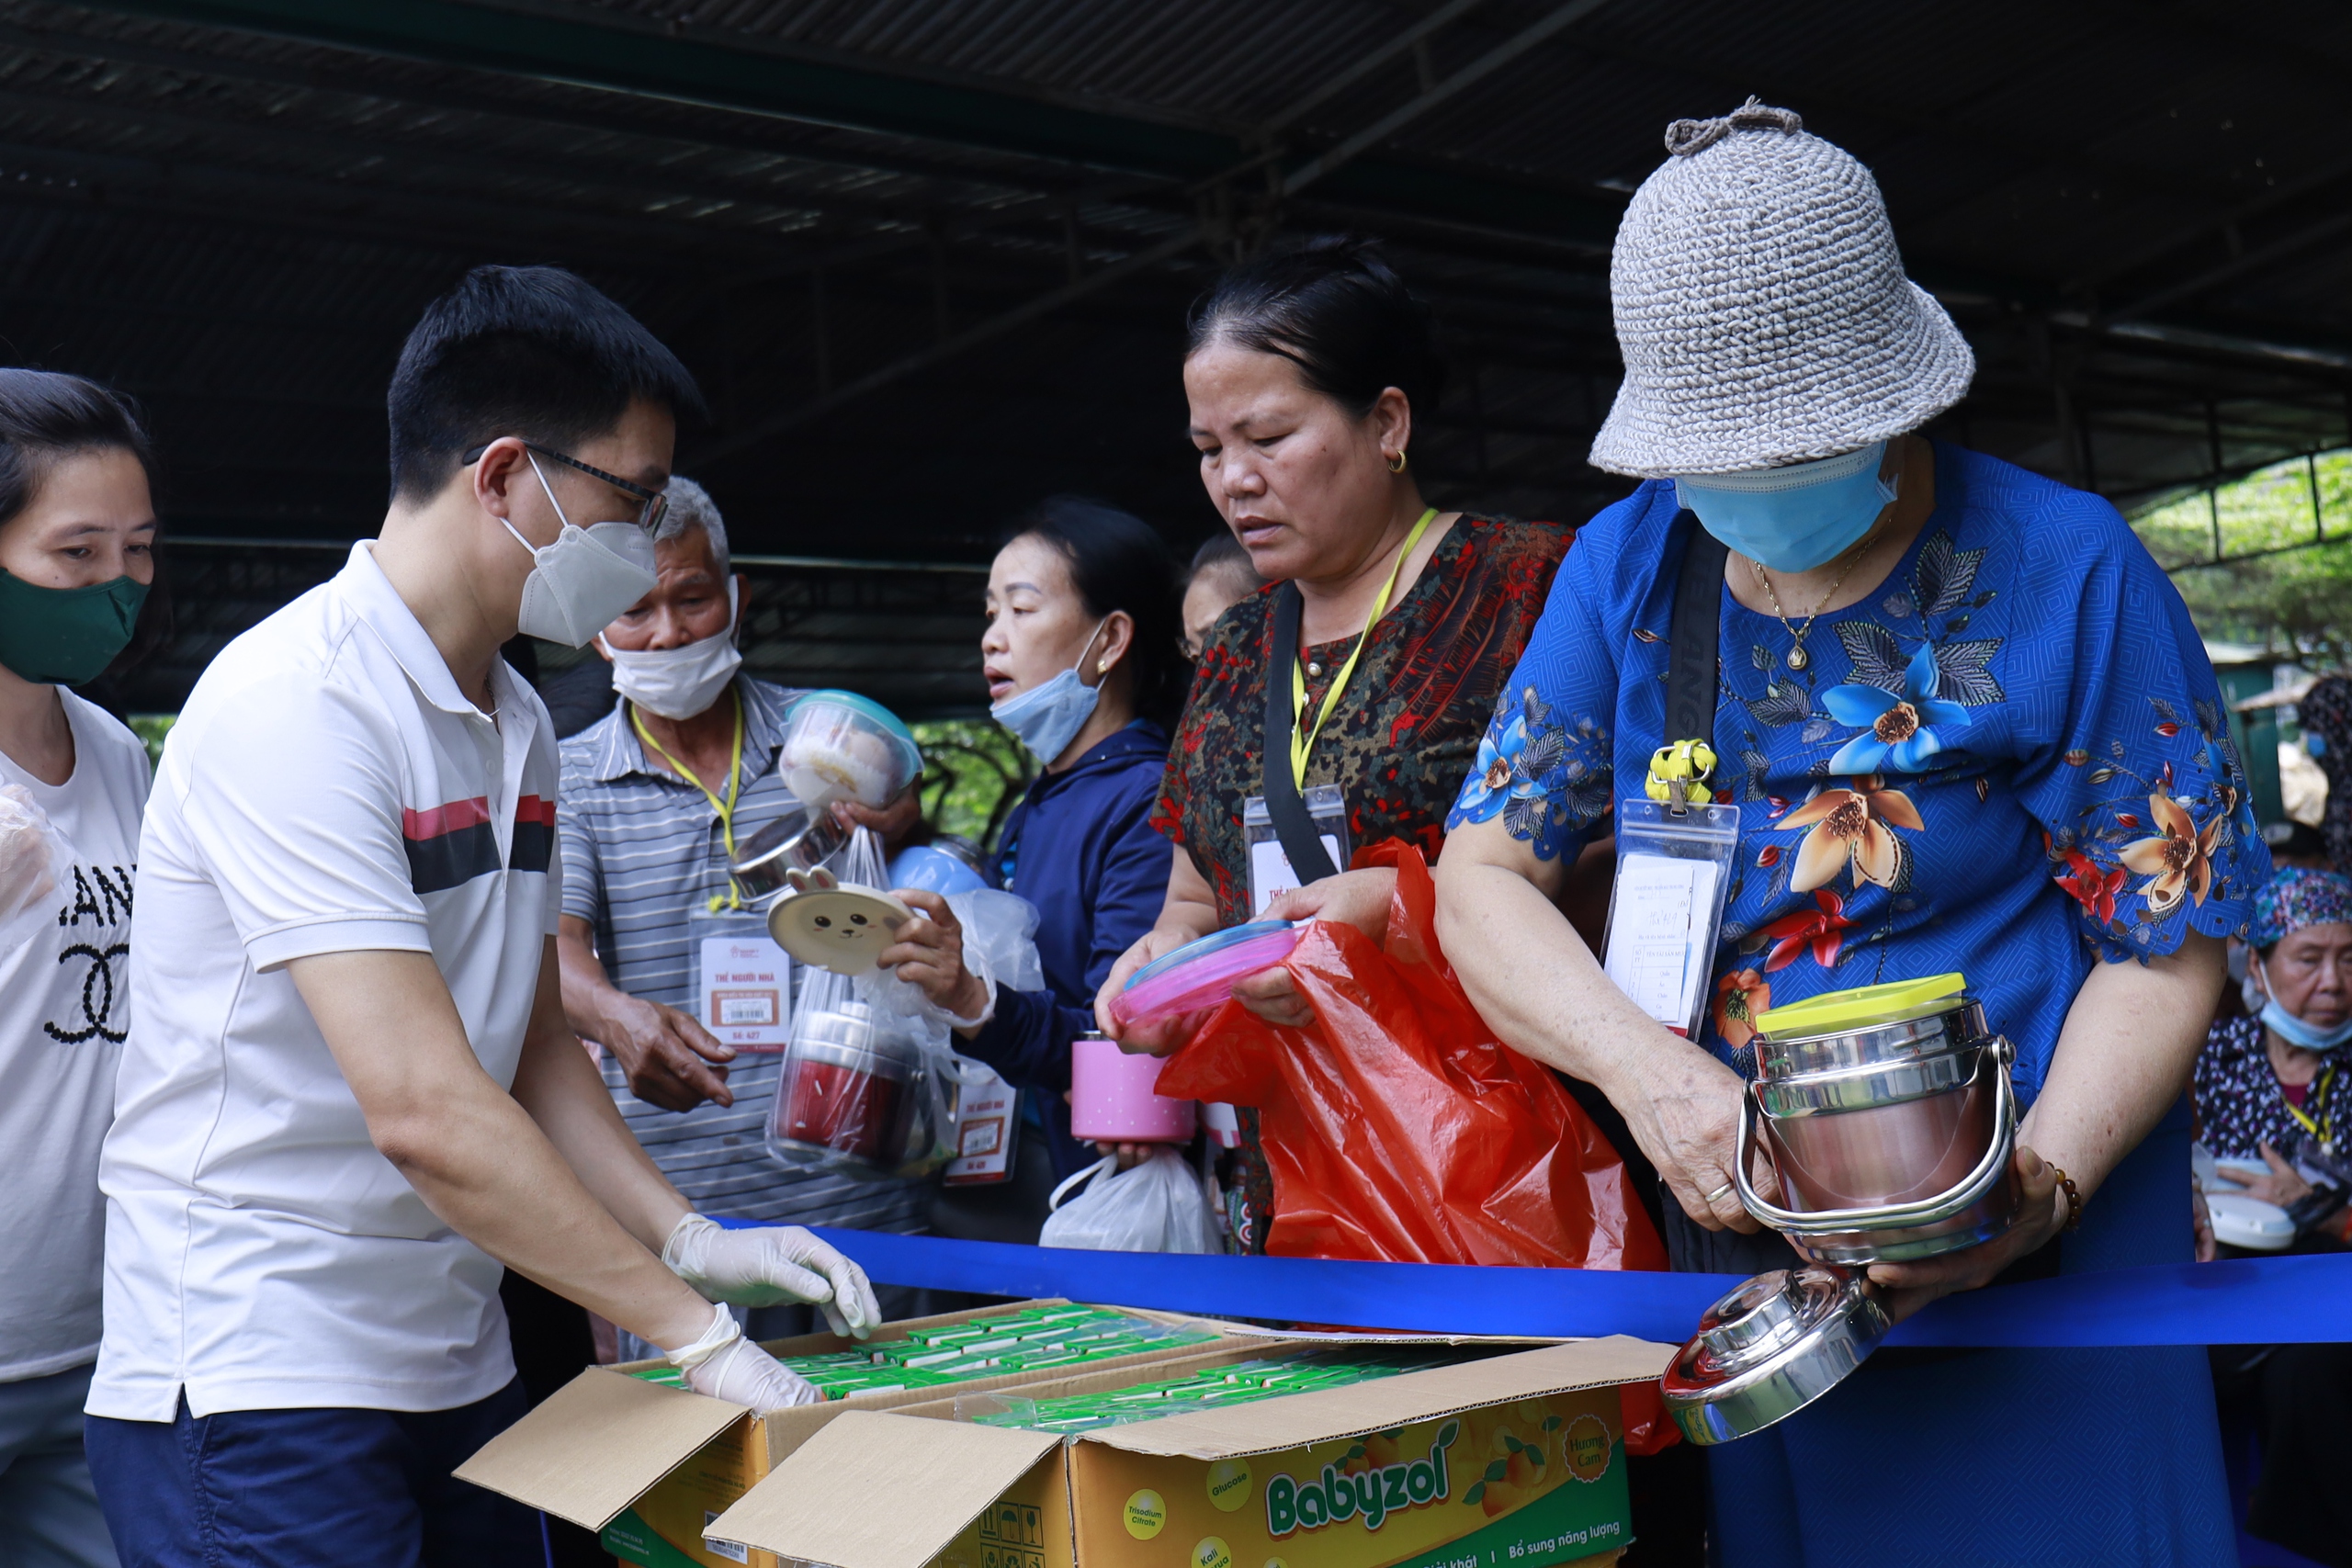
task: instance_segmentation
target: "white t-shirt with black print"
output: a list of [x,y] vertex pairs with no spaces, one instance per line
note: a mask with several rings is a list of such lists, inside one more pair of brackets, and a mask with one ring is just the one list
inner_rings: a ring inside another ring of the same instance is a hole
[[112,1118],[119,1055],[127,1032],[133,880],[151,768],[142,742],[104,711],[59,688],[74,743],[74,772],[63,785],[44,784],[0,753],[0,783],[22,785],[71,846],[72,867],[51,897],[56,915],[29,942],[0,955],[0,1196],[9,1218],[0,1225],[0,1382],[45,1376],[94,1360],[100,1342],[105,1209],[96,1172],[102,1142]]

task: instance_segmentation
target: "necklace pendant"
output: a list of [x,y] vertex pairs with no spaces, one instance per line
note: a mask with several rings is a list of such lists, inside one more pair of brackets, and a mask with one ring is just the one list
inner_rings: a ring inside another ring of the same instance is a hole
[[1794,642],[1784,661],[1790,670],[1801,671],[1808,666],[1810,660],[1801,641]]

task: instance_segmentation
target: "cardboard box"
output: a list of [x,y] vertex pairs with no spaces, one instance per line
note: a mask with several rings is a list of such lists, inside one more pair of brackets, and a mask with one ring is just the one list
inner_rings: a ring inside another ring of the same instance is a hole
[[[1075,1439],[954,1420],[956,1399],[911,1402],[894,1410],[847,1412],[807,1440],[709,1527],[710,1538],[740,1548],[824,1568],[1536,1568],[1564,1562],[1598,1568],[1632,1541],[1617,1385],[1657,1378],[1674,1348],[1618,1337],[1502,1354],[1458,1366],[1086,1432]],[[1125,1376],[1107,1370],[1028,1386],[1022,1398],[1087,1393],[1181,1373],[1177,1357],[1165,1368]]]
[[[469,1459],[456,1475],[601,1534],[605,1550],[623,1561],[656,1568],[775,1567],[772,1555],[732,1545],[714,1549],[703,1540],[703,1529],[812,1436],[848,1411],[876,1411],[938,1399],[949,1390],[937,1386],[873,1393],[755,1416],[744,1407],[628,1376],[642,1363],[589,1370]],[[1115,1384],[1144,1381],[1159,1363],[1191,1362],[1204,1354],[1238,1360],[1288,1342],[1233,1325],[1142,1309],[1117,1308],[1136,1317],[1217,1335],[1219,1339],[1103,1359],[1089,1369],[1115,1372]],[[767,1342],[764,1348],[780,1356],[817,1354],[903,1339],[912,1330],[980,1320],[1054,1301],[1000,1305],[884,1325],[868,1341],[855,1342],[827,1333]],[[956,1393],[1057,1382],[1050,1372],[1035,1371],[949,1384]]]

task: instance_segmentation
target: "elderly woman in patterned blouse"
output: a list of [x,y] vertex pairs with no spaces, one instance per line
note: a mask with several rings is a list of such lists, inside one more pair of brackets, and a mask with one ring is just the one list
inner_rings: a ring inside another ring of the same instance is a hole
[[2333,872],[2290,867],[2278,871],[2258,896],[2251,932],[2250,980],[2264,1000],[2258,1017],[2228,1018],[2214,1026],[2194,1068],[2194,1099],[2200,1142],[2219,1159],[2267,1165],[2267,1173],[2240,1178],[2249,1195],[2280,1205],[2291,1205],[2311,1190],[2288,1156],[2302,1136],[2341,1152],[2352,1122],[2345,1109],[2352,1069],[2352,879]]

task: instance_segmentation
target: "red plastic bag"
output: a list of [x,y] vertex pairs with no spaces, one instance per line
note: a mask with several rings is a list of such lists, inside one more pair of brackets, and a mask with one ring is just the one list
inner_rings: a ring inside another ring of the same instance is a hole
[[1349,925],[1316,921],[1284,964],[1318,1020],[1306,1030],[1272,1026],[1228,1001],[1171,1058],[1159,1081],[1160,1094],[1257,1107],[1275,1200],[1266,1250],[1279,1256],[1456,1264],[1664,1269],[1668,1258],[1617,1155],[1548,1068],[1500,1044],[1470,1002],[1436,942],[1433,880],[1419,850],[1394,840],[1357,856],[1356,865],[1393,863],[1398,873],[1385,942],[1377,944]]

